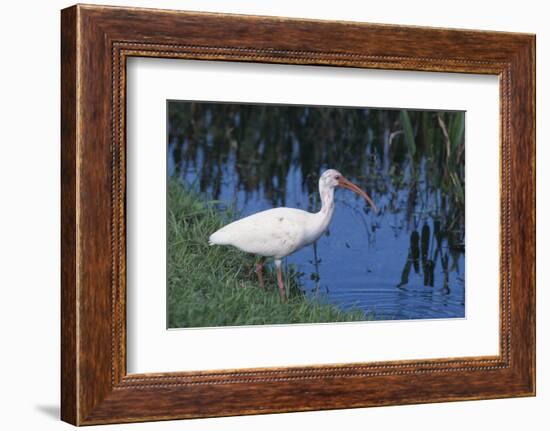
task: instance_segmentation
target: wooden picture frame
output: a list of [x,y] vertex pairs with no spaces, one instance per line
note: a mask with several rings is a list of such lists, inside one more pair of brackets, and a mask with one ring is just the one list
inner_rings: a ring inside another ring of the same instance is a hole
[[[62,231],[61,420],[80,425],[328,409],[525,396],[535,395],[535,35],[522,34],[263,17],[78,5],[63,10],[61,31],[62,183]],[[500,84],[501,217],[500,222],[500,355],[494,356],[237,370],[143,374],[126,374],[125,150],[125,64],[130,56],[351,67],[399,70],[454,72],[498,75]]]

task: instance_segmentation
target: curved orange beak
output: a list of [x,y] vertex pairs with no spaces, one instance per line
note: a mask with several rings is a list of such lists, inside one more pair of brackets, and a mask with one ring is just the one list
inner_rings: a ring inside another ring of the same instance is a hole
[[338,181],[338,185],[341,187],[346,188],[352,191],[353,191],[363,197],[373,209],[375,213],[378,213],[378,210],[376,206],[370,196],[364,191],[346,178],[342,176],[341,176],[339,180]]

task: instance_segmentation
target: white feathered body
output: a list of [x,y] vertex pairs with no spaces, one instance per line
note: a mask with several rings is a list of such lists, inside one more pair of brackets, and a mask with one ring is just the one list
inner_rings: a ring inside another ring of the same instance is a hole
[[310,213],[299,209],[282,207],[271,209],[256,213],[226,225],[211,235],[209,239],[210,244],[223,245],[231,245],[245,252],[267,257],[273,257],[277,259],[281,259],[314,242],[326,231],[332,215],[333,205],[317,213]]

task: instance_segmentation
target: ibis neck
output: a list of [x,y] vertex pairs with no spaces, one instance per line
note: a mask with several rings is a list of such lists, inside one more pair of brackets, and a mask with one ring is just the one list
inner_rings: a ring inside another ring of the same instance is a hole
[[331,216],[334,210],[334,188],[330,187],[326,187],[320,186],[319,191],[322,205],[319,213],[320,214]]
[[323,234],[327,229],[332,217],[334,210],[334,188],[330,187],[325,187],[321,184],[319,190],[322,205],[320,211],[316,213],[316,217],[317,221],[316,226],[319,236]]

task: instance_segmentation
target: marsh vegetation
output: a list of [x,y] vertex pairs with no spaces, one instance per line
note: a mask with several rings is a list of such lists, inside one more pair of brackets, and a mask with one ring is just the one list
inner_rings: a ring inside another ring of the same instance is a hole
[[[287,259],[292,288],[302,294],[294,296],[324,306],[330,304],[341,312],[387,319],[402,319],[464,317],[465,159],[465,112],[418,111],[346,108],[175,102],[169,102],[168,170],[171,177],[199,205],[216,215],[218,224],[274,206],[289,206],[314,211],[319,209],[318,178],[323,169],[336,168],[367,191],[381,210],[377,216],[352,194],[342,191],[337,192],[336,212],[328,232],[314,246],[305,248]],[[190,303],[188,312],[201,314],[190,305],[206,307],[204,297],[187,297],[186,284],[215,284],[217,279],[238,278],[243,285],[255,284],[249,273],[254,257],[241,256],[234,262],[236,251],[223,247],[200,250],[205,253],[220,253],[215,259],[224,263],[218,272],[210,270],[208,281],[173,276],[182,263],[178,261],[182,250],[169,249],[169,297]],[[196,226],[181,212],[187,231]],[[256,302],[270,298],[255,289]],[[223,322],[218,321],[212,326],[229,324],[236,319],[229,317]],[[169,218],[174,205],[171,193],[168,202]],[[173,232],[169,231],[169,247],[174,246]],[[234,317],[228,304],[223,313]],[[174,320],[170,321],[177,325],[186,320]],[[205,228],[205,243],[209,233]]]

